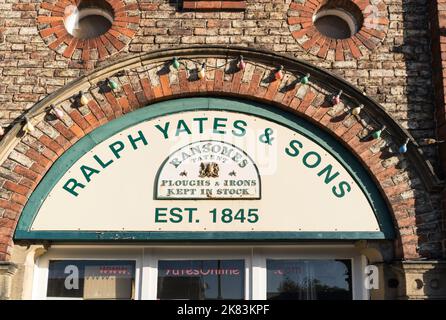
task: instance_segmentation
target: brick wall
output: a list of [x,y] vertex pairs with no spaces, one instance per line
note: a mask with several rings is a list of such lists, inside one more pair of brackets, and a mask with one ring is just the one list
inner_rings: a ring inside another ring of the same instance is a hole
[[[0,122],[3,126],[7,126],[39,100],[83,74],[97,67],[136,53],[146,52],[159,48],[169,48],[193,44],[206,44],[239,45],[268,49],[294,56],[330,70],[360,88],[368,95],[378,100],[394,118],[418,140],[436,135],[431,65],[429,15],[427,10],[428,0],[388,0],[378,1],[387,14],[388,23],[385,37],[371,50],[363,50],[360,57],[351,57],[342,49],[345,59],[331,60],[322,58],[306,50],[292,34],[295,30],[289,22],[291,0],[246,0],[246,9],[238,11],[198,11],[192,10],[180,11],[176,6],[177,1],[151,0],[138,0],[138,7],[129,10],[130,14],[138,14],[139,20],[136,33],[124,47],[102,61],[96,48],[91,47],[89,59],[84,61],[81,54],[68,58],[63,55],[62,47],[49,48],[39,32],[46,27],[36,19],[42,12],[41,1],[30,0],[25,2],[8,0],[0,0]],[[403,191],[410,193],[410,197],[403,200],[418,206],[404,211],[409,236],[418,237],[413,233],[421,229],[423,240],[422,251],[435,255],[439,251],[438,230],[439,197],[418,189],[419,180],[407,172],[396,177],[396,183],[404,182],[413,189]],[[13,179],[5,170],[12,164],[16,165],[23,158],[18,152],[16,160],[3,164],[0,173],[0,184],[7,183],[10,187]],[[426,157],[440,173],[440,163],[436,146],[422,147]],[[16,190],[14,204],[23,202],[23,192]],[[7,192],[0,195],[3,201],[10,201],[12,194]],[[30,184],[35,177],[31,174],[24,180],[24,184]],[[46,148],[49,159],[55,155],[51,148]],[[404,169],[408,164],[404,160],[397,164]],[[415,215],[420,223],[414,227]],[[13,188],[24,188],[16,183]],[[46,156],[33,153],[35,157]],[[395,192],[404,193],[399,188]],[[123,1],[127,4],[135,1]]]
[[[389,29],[383,42],[358,60],[329,61],[305,52],[293,36],[287,21],[290,0],[246,0],[246,10],[239,12],[181,12],[176,7],[176,1],[151,0],[139,1],[140,22],[137,34],[123,50],[102,62],[84,63],[75,59],[68,59],[48,48],[39,34],[40,27],[36,21],[41,1],[28,1],[24,3],[6,0],[0,0],[0,37],[5,39],[0,45],[0,72],[2,79],[0,86],[0,123],[6,125],[44,96],[84,73],[86,66],[94,67],[133,53],[146,52],[157,48],[172,47],[184,44],[216,44],[253,46],[291,54],[333,71],[364,90],[369,95],[378,99],[394,117],[418,139],[435,136],[430,63],[427,0],[384,0],[389,19]],[[438,168],[436,148],[425,148],[425,153]]]
[[227,1],[220,1],[216,0],[210,1],[206,1],[200,0],[196,1],[184,0],[181,8],[185,10],[198,11],[217,11],[215,10],[224,11],[229,11],[244,10],[246,7],[246,1],[239,1],[235,0]]
[[[446,140],[446,94],[445,96],[446,81],[446,0],[437,0],[431,2],[429,7],[430,11],[432,35],[431,45],[432,51],[432,67],[435,92],[435,97],[437,132],[439,139]],[[440,158],[440,165],[444,172],[446,167],[446,147],[443,143],[439,148]],[[446,230],[446,193],[445,193],[442,200],[443,211],[442,224],[444,229]],[[446,237],[443,243],[443,249],[446,253]]]
[[[226,74],[222,69],[210,70],[202,80],[192,76],[183,68],[179,71],[160,72],[166,68],[164,62],[155,62],[145,61],[145,67],[126,68],[126,73],[110,78],[121,85],[114,92],[101,89],[101,86],[93,86],[84,92],[89,101],[88,105],[80,107],[68,100],[58,104],[64,114],[61,119],[45,117],[39,122],[35,121],[36,130],[23,136],[2,166],[3,183],[0,189],[0,194],[6,200],[0,200],[0,206],[2,215],[0,231],[0,260],[9,257],[12,245],[11,238],[16,224],[25,203],[40,180],[58,157],[80,139],[99,126],[132,111],[157,101],[171,98],[211,94],[216,95],[226,95],[243,99],[254,99],[269,105],[274,105],[305,118],[324,128],[328,131],[355,154],[369,170],[390,206],[398,239],[395,244],[396,257],[414,259],[421,257],[438,257],[441,244],[438,238],[438,229],[435,221],[438,217],[437,205],[438,199],[429,195],[425,190],[418,173],[413,167],[405,168],[400,165],[406,161],[406,156],[388,152],[388,146],[398,146],[399,141],[388,135],[381,139],[364,141],[363,138],[379,127],[370,116],[357,117],[344,110],[357,106],[356,101],[344,99],[341,104],[333,108],[330,101],[332,93],[323,82],[314,80],[308,85],[298,83],[286,91],[282,89],[295,80],[295,76],[285,70],[283,80],[267,81],[271,74],[271,66],[257,61],[248,60],[245,70]],[[204,61],[210,66],[218,66],[230,63],[224,59],[212,57],[211,49],[206,51],[209,58]],[[187,61],[189,69],[194,69],[195,62]]]

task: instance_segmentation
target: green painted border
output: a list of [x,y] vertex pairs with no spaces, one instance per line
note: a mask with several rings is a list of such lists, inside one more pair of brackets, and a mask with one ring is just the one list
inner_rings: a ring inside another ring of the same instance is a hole
[[17,240],[32,239],[61,240],[59,241],[90,241],[94,240],[107,241],[119,240],[123,241],[186,241],[229,240],[233,241],[238,240],[264,241],[273,240],[279,241],[296,240],[323,240],[327,239],[340,240],[362,240],[385,239],[385,235],[381,232],[253,232],[159,232],[129,232],[109,231],[105,232],[97,231],[32,231],[30,232],[17,230],[15,236]]
[[[185,98],[156,103],[147,107],[139,109],[110,122],[94,130],[81,139],[61,156],[53,165],[38,185],[25,206],[17,226],[14,238],[16,240],[137,240],[229,240],[242,239],[246,240],[303,239],[393,239],[395,235],[391,217],[387,206],[374,182],[358,160],[343,146],[334,138],[326,132],[305,120],[285,111],[253,102],[221,98],[203,97],[205,98]],[[98,144],[125,129],[145,121],[170,114],[196,110],[215,110],[236,112],[261,117],[285,126],[305,136],[321,146],[343,165],[361,188],[374,210],[381,232],[230,232],[119,232],[39,231],[31,231],[30,228],[43,202],[57,183],[76,161]]]

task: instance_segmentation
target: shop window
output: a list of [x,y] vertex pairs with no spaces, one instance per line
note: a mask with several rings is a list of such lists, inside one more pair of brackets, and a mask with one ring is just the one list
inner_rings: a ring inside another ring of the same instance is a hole
[[108,2],[104,1],[92,0],[94,1],[81,1],[77,7],[73,5],[66,8],[65,11],[64,22],[67,32],[76,38],[83,39],[89,39],[98,37],[106,33],[112,26],[114,18],[113,8]]
[[267,299],[276,300],[349,300],[353,299],[352,288],[351,260],[271,260],[267,259]]
[[47,298],[54,298],[94,299],[134,299],[135,277],[135,262],[131,261],[127,261],[73,260],[49,261],[49,270],[47,292]]
[[219,299],[244,299],[245,295],[244,291],[245,281],[245,267],[244,260],[160,260],[158,263],[158,270],[157,299],[191,299],[196,300]]
[[[78,249],[54,248],[39,258],[35,269],[32,295],[33,299],[148,299],[183,299],[203,300],[232,299],[262,299],[331,300],[368,299],[368,294],[364,287],[363,271],[365,267],[365,260],[350,249],[332,249],[318,252],[316,256],[306,250],[302,252],[294,248],[260,248],[253,249],[231,247],[221,249],[216,247],[205,249],[181,248],[151,248],[149,253],[144,255],[141,248],[112,249],[108,250],[88,249],[84,251]],[[143,253],[144,259],[140,260]]]

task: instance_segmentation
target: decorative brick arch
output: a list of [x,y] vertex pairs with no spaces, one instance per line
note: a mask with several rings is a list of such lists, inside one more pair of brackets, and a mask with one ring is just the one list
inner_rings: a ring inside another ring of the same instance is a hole
[[[368,51],[373,51],[384,39],[387,33],[389,24],[387,8],[386,4],[381,0],[312,0],[295,0],[290,4],[287,21],[292,35],[304,50],[321,58],[334,61],[340,61],[360,59],[368,53]],[[334,39],[321,34],[314,24],[314,17],[321,8],[330,9],[340,8],[348,12],[355,17],[359,24],[359,30],[349,38],[345,39]]]
[[107,0],[103,1],[111,8],[114,19],[110,29],[104,34],[94,38],[86,39],[79,39],[69,34],[65,26],[64,21],[65,17],[72,9],[77,7],[81,1],[79,0],[44,0],[40,5],[37,20],[40,35],[49,48],[61,54],[66,58],[83,61],[98,60],[103,60],[125,48],[130,42],[136,33],[139,26],[140,16],[138,3],[134,0],[127,1],[117,0]]
[[[53,163],[77,141],[96,128],[134,110],[158,101],[191,96],[226,96],[258,101],[275,106],[305,118],[323,128],[351,150],[371,174],[393,214],[395,228],[398,235],[396,254],[407,259],[429,256],[430,252],[417,249],[426,237],[416,230],[416,220],[413,211],[416,206],[415,192],[425,192],[436,188],[436,182],[430,167],[426,164],[413,139],[388,116],[378,104],[341,79],[304,62],[272,53],[243,48],[229,48],[215,46],[206,48],[188,48],[164,50],[129,58],[94,72],[75,81],[36,104],[27,115],[37,129],[27,135],[22,132],[23,123],[12,127],[0,143],[2,162],[3,177],[0,181],[0,239],[0,261],[10,259],[14,231],[23,208],[32,192]],[[364,137],[378,128],[380,124],[385,124],[388,128],[381,139],[364,141]],[[273,80],[275,66],[270,65],[270,60],[284,65],[284,77],[280,80]],[[412,186],[409,182],[391,178],[400,174],[409,174],[412,180],[422,180],[425,186]],[[90,100],[84,107],[69,98],[81,90]],[[205,61],[209,66],[206,77],[198,80],[195,67]],[[53,117],[48,109],[50,104],[56,104],[63,109],[64,116],[60,119]],[[407,139],[411,139],[407,154],[396,154],[392,151]],[[104,90],[104,79],[112,79],[120,84],[119,90]],[[173,57],[181,57],[186,67],[176,71],[171,64]],[[344,91],[341,103],[333,107],[331,100],[340,88]],[[244,55],[247,66],[243,71],[235,67],[239,54]],[[360,117],[352,115],[350,111],[360,103],[366,106]],[[413,165],[403,170],[398,166],[401,159],[409,160]],[[306,73],[311,73],[310,84],[302,84],[299,80]],[[217,67],[226,64],[226,69]]]

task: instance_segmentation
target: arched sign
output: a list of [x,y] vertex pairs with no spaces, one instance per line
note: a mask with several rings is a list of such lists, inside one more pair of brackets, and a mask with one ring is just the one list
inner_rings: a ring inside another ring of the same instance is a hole
[[252,103],[213,98],[190,98],[159,103],[133,112],[96,129],[78,142],[56,161],[30,198],[20,219],[15,235],[17,239],[105,240],[139,240],[248,239],[381,239],[393,237],[392,226],[385,204],[367,173],[350,153],[329,135],[305,121],[290,114]]

